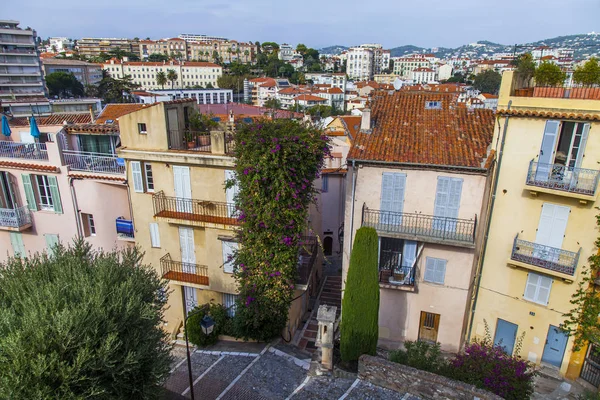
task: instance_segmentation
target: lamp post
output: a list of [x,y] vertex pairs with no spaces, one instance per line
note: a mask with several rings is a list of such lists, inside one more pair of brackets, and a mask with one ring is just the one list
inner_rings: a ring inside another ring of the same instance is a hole
[[[192,312],[187,315],[184,320],[184,329],[186,345],[186,353],[187,357],[188,373],[190,389],[191,400],[195,400],[194,394],[193,383],[192,369],[191,364],[191,360],[189,348],[188,334],[187,327],[187,321],[190,317],[198,314],[204,310],[200,309],[195,312]],[[210,316],[206,315],[200,320],[200,325],[203,332],[207,336],[211,334],[214,328],[215,324],[214,320]]]

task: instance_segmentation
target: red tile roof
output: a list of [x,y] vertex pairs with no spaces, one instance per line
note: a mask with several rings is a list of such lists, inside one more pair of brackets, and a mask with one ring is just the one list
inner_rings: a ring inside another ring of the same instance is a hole
[[297,101],[312,101],[325,102],[328,100],[327,99],[320,97],[308,94],[301,94],[294,99]]
[[339,116],[340,119],[344,125],[347,131],[350,135],[352,139],[356,138],[357,135],[360,129],[361,121],[362,118],[359,116]]
[[118,124],[72,124],[74,125],[69,125],[65,128],[67,133],[74,134],[98,134],[117,135],[120,133]]
[[125,182],[126,178],[122,175],[113,175],[91,174],[87,174],[79,172],[70,172],[69,175],[70,176],[77,179],[92,179],[101,180],[116,181],[120,181]]
[[46,165],[30,163],[22,162],[24,163],[9,161],[0,161],[0,167],[7,168],[21,169],[38,171],[45,172],[55,172],[53,173],[59,172],[59,168],[55,166],[51,165]]
[[[374,127],[371,134],[362,132],[358,134],[348,155],[348,159],[429,165],[482,168],[488,157],[488,149],[493,135],[494,115],[492,111],[484,109],[469,110],[464,107],[458,107],[455,94],[424,92],[405,92],[399,91],[391,94],[380,92],[373,100],[371,117]],[[425,109],[425,103],[432,101],[440,101],[442,109]]]
[[146,107],[148,106],[144,104],[136,104],[126,103],[124,104],[107,104],[101,112],[96,121],[97,124],[104,124],[108,120],[112,120],[114,124],[118,118],[122,116]]
[[600,114],[579,113],[561,112],[544,111],[530,110],[519,110],[513,109],[509,110],[501,109],[496,112],[500,115],[505,116],[514,116],[531,117],[549,119],[567,119],[589,121],[600,121]]
[[[80,124],[91,123],[91,116],[88,112],[83,114],[53,114],[47,117],[36,117],[36,121],[39,127],[40,126],[59,125],[63,125],[65,121],[69,124]],[[9,124],[16,127],[19,126],[29,126],[29,119],[26,117],[17,117],[9,119]]]

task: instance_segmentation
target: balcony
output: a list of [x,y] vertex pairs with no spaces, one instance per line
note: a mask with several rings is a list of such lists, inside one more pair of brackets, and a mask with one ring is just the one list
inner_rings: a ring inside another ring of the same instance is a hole
[[7,158],[13,158],[48,161],[48,156],[47,149],[45,143],[27,143],[8,141],[0,141],[0,157]]
[[238,225],[237,212],[235,204],[229,203],[165,196],[163,191],[153,194],[154,216],[159,218],[163,218],[172,223],[182,223],[182,221],[190,221],[190,224],[196,226],[206,226],[210,224],[222,226],[225,225]]
[[514,90],[513,96],[518,97],[554,98],[563,99],[600,100],[600,87],[596,85],[583,85],[573,83],[557,86],[540,86],[536,85]]
[[534,192],[538,191],[553,194],[578,198],[581,200],[594,200],[596,196],[596,192],[600,175],[600,171],[596,170],[579,168],[568,167],[560,164],[540,164],[531,160],[525,185],[530,186],[530,190]]
[[168,130],[168,135],[169,149],[176,150],[187,150],[197,152],[211,152],[211,136],[205,132],[202,132],[190,130]]
[[387,236],[433,243],[445,244],[473,248],[475,245],[475,235],[477,223],[477,217],[471,220],[445,217],[439,217],[423,214],[393,212],[369,209],[363,206],[362,225],[374,228],[383,236]]
[[32,226],[32,222],[30,210],[25,206],[13,209],[0,208],[0,230],[18,231],[22,231],[27,229]]
[[160,259],[161,273],[162,278],[170,280],[208,286],[209,284],[208,271],[208,267],[204,265],[200,265],[182,262],[172,260],[170,254],[168,253]]
[[540,244],[519,239],[517,234],[514,240],[509,264],[519,267],[560,277],[568,281],[572,281],[575,273],[581,249],[577,252],[572,252]]
[[123,241],[128,241],[133,242],[135,241],[134,236],[134,226],[132,220],[127,220],[123,217],[116,218],[116,225],[117,239]]
[[125,170],[125,165],[124,160],[113,155],[109,155],[101,153],[70,151],[63,151],[63,156],[65,164],[69,166],[71,170],[109,174],[124,174]]

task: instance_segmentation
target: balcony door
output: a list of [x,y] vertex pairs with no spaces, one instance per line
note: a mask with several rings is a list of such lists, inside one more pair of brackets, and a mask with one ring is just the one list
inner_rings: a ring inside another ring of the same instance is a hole
[[538,159],[538,164],[535,175],[535,180],[545,182],[549,179],[554,159],[554,154],[557,140],[560,128],[560,121],[552,120],[547,120],[545,126],[544,133]]
[[183,272],[185,273],[196,274],[196,262],[194,242],[194,232],[192,228],[186,227],[179,227],[179,232],[181,255],[181,261],[183,265]]
[[13,209],[17,208],[17,197],[16,199],[17,189],[15,179],[12,175],[7,172],[0,172],[0,208],[9,209]]
[[456,232],[456,219],[458,218],[462,189],[463,180],[459,178],[442,177],[438,177],[434,209],[434,216],[433,229],[438,231],[451,232]]
[[[235,197],[237,196],[239,189],[237,183],[232,187],[226,188],[226,197],[228,218],[232,218],[236,216],[236,211],[233,205],[235,202]],[[235,179],[235,174],[233,170],[225,170],[225,182],[232,179]]]
[[534,257],[544,260],[555,262],[559,259],[561,249],[570,211],[570,207],[561,206],[554,204],[544,203],[542,209],[538,226],[535,243],[548,247],[536,247],[534,250]]
[[173,166],[174,182],[174,188],[176,200],[176,209],[178,212],[191,213],[192,211],[191,191],[190,170],[188,166]]

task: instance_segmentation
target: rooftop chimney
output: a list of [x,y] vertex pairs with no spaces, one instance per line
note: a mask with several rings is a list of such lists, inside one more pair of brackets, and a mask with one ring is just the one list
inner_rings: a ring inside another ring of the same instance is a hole
[[361,125],[361,132],[366,133],[370,133],[371,131],[371,112],[370,108],[366,107],[362,110]]
[[89,112],[91,117],[91,123],[94,124],[95,122],[95,117],[92,105],[91,105],[87,108],[89,108]]

